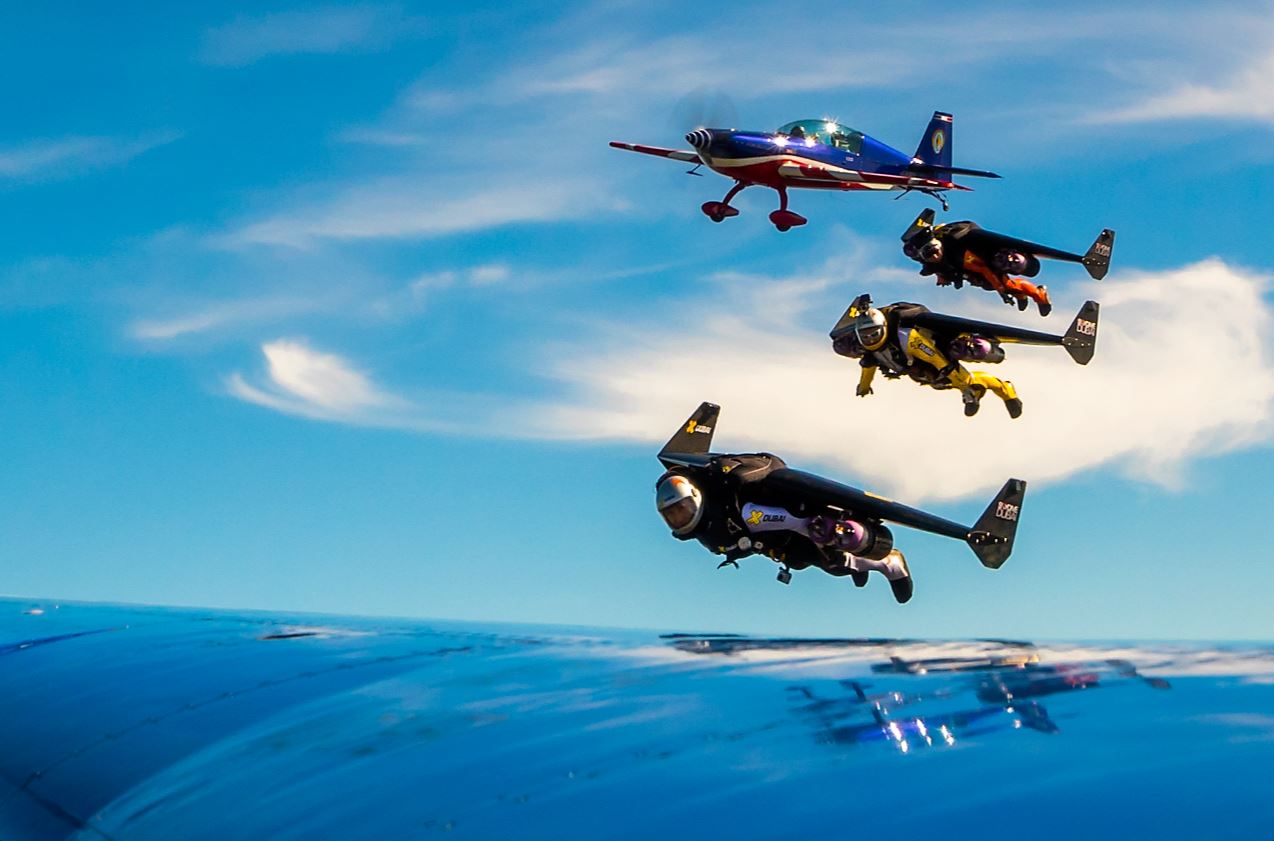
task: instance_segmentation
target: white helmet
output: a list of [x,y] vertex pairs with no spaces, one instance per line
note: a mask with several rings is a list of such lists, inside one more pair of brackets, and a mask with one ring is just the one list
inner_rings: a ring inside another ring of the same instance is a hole
[[868,350],[877,350],[883,345],[886,337],[886,320],[884,315],[879,309],[871,307],[857,317],[854,322],[854,333],[863,349]]
[[671,472],[660,479],[656,488],[656,503],[658,511],[676,536],[689,535],[699,523],[703,513],[703,497],[701,491],[685,476]]

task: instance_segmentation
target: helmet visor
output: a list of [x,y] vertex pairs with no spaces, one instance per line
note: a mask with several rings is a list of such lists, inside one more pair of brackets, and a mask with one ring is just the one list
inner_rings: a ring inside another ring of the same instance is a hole
[[692,523],[699,508],[699,502],[693,497],[687,497],[660,509],[660,513],[670,528],[674,530],[683,529]]
[[864,314],[856,320],[854,332],[860,345],[865,349],[874,349],[879,347],[885,338],[886,328],[881,319],[873,318],[871,314]]

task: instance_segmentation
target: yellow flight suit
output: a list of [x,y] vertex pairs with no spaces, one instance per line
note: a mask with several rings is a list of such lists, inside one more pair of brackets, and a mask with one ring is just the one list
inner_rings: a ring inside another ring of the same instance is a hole
[[[912,364],[921,363],[936,370],[940,376],[946,376],[943,384],[932,383],[930,387],[939,388],[950,387],[958,389],[962,392],[971,391],[979,399],[989,390],[1006,402],[1018,398],[1013,383],[979,371],[969,371],[957,362],[949,361],[936,345],[931,334],[924,330],[912,327],[908,329],[905,353]],[[877,368],[876,364],[863,364],[857,394],[863,395],[869,392]],[[870,359],[864,355],[864,363],[870,363]]]

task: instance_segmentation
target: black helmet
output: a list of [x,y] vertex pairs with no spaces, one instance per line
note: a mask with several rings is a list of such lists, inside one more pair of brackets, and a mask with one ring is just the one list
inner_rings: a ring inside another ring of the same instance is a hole
[[932,238],[919,247],[919,255],[921,260],[926,263],[939,262],[942,260],[944,251],[942,241],[937,238]]

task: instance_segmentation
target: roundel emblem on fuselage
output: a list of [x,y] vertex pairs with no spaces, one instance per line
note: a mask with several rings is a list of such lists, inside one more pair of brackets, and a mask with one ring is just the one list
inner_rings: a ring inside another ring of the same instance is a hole
[[935,154],[940,154],[945,145],[945,132],[939,128],[933,134],[931,144]]

